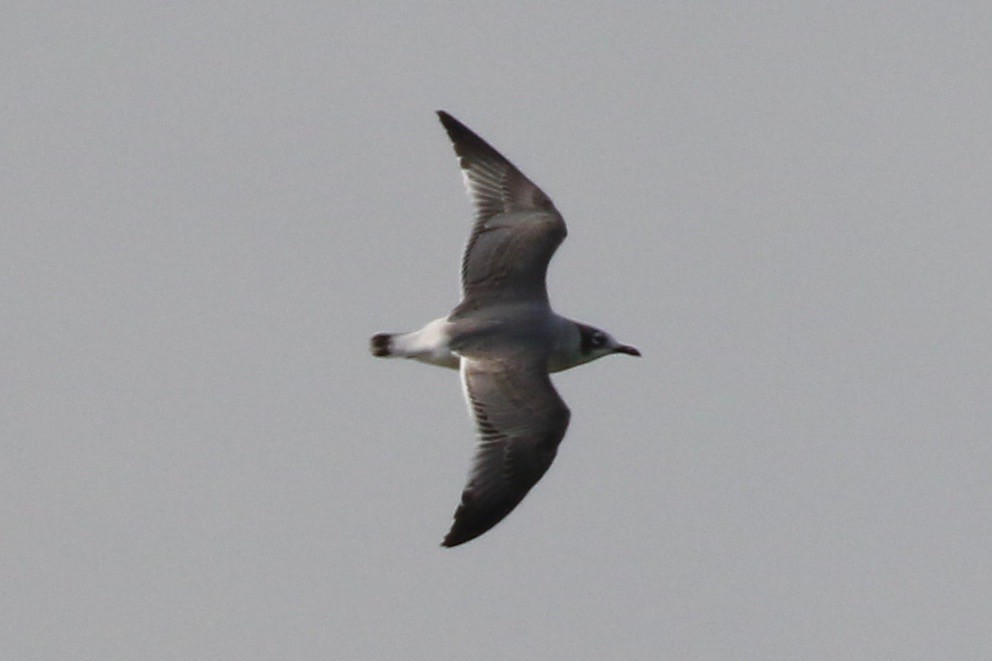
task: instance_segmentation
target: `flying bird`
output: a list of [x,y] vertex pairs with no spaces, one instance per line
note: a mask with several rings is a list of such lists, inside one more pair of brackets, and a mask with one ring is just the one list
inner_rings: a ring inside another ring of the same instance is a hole
[[546,289],[546,273],[550,259],[566,236],[566,223],[548,196],[493,147],[445,111],[438,111],[439,119],[452,141],[476,215],[461,263],[462,299],[448,316],[431,321],[419,330],[406,333],[380,333],[371,337],[371,351],[374,356],[411,358],[427,364],[459,370],[465,398],[477,429],[478,444],[474,462],[451,528],[441,546],[454,547],[480,536],[506,517],[548,470],[569,425],[570,411],[551,383],[549,375],[615,353],[640,356],[639,350],[616,341],[609,333],[553,313]]

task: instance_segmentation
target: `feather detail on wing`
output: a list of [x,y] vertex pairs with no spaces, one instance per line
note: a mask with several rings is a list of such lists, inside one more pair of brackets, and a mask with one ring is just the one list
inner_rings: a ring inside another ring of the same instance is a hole
[[443,541],[443,546],[454,546],[468,541],[486,532],[509,514],[548,470],[569,423],[570,411],[554,389],[547,372],[546,357],[537,361],[515,356],[483,359],[462,359],[461,374],[467,400],[476,423],[479,439],[475,460],[451,529]]
[[549,261],[567,233],[564,220],[548,196],[489,144],[445,111],[439,111],[438,115],[452,142],[460,164],[466,185],[477,212],[476,221],[468,241],[462,262],[463,300],[460,309],[474,309],[505,300],[547,300],[545,277]]

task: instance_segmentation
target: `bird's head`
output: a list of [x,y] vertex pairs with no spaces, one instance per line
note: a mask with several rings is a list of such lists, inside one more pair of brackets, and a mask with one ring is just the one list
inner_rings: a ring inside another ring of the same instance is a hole
[[602,330],[583,324],[578,324],[580,337],[579,347],[580,361],[585,363],[607,355],[618,353],[634,356],[641,356],[639,350],[629,345],[620,343],[610,334]]

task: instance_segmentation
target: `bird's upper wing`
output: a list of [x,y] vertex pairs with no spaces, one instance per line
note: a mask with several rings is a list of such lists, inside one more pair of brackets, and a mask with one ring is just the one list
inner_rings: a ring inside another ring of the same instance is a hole
[[549,261],[567,233],[564,220],[550,199],[511,163],[480,137],[446,112],[438,111],[439,118],[453,143],[469,193],[477,212],[476,221],[468,241],[462,261],[462,279],[463,299],[455,312],[477,309],[501,302],[537,301],[547,304],[546,273]]
[[454,546],[468,541],[486,532],[504,518],[518,504],[549,468],[566,431],[570,417],[569,409],[553,387],[547,372],[547,356],[517,355],[461,359],[461,373],[465,395],[477,426],[479,442],[472,470],[454,517],[453,526],[444,539],[443,546]]

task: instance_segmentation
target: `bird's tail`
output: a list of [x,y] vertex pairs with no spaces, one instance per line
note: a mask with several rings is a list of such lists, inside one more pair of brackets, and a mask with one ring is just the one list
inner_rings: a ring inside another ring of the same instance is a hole
[[370,344],[371,353],[377,357],[397,357],[422,359],[425,355],[433,352],[434,348],[429,343],[430,338],[424,338],[423,330],[404,333],[378,333],[371,337]]
[[371,337],[370,348],[372,355],[379,357],[388,357],[397,355],[394,351],[394,338],[400,334],[386,333],[379,333]]
[[416,331],[405,333],[380,333],[373,336],[370,341],[370,349],[373,356],[380,357],[394,357],[411,358],[424,363],[458,370],[459,364],[459,358],[451,352],[438,334],[437,323]]

